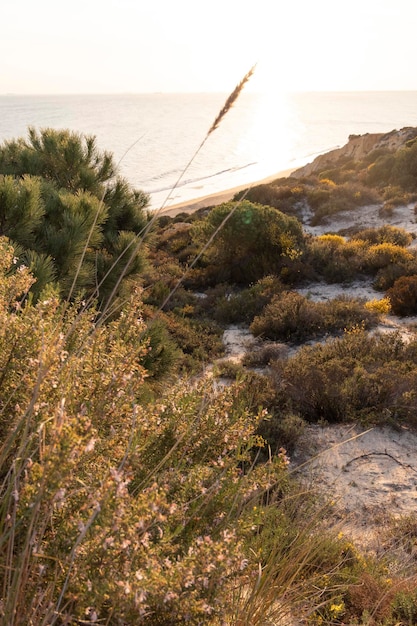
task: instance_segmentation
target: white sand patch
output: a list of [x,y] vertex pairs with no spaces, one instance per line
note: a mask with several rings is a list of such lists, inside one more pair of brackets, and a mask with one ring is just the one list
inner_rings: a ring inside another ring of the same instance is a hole
[[381,214],[381,205],[369,205],[341,212],[325,218],[322,224],[314,226],[309,225],[308,220],[303,224],[303,228],[306,233],[317,236],[330,232],[336,233],[345,230],[354,228],[358,230],[370,228],[377,228],[385,225],[389,225],[405,229],[409,232],[417,235],[417,218],[414,212],[414,202],[406,205],[394,208],[390,213]]
[[391,516],[398,516],[417,513],[417,433],[405,428],[397,430],[387,427],[362,428],[356,425],[341,425],[321,426],[315,425],[308,427],[299,444],[298,449],[292,460],[292,467],[319,488],[334,502],[334,521],[339,523],[343,531],[364,547],[378,552],[378,534],[383,523]]
[[371,334],[378,333],[387,333],[398,332],[404,343],[408,343],[417,337],[417,316],[413,316],[402,318],[396,316],[390,315],[388,316],[384,316],[376,327],[376,328],[370,331]]
[[316,302],[325,302],[343,296],[350,298],[362,299],[367,301],[370,300],[383,298],[385,294],[377,291],[373,288],[371,279],[370,280],[356,281],[350,283],[342,284],[337,283],[329,284],[322,282],[318,282],[312,283],[302,288],[297,288],[296,291],[302,295]]
[[237,361],[241,361],[248,350],[254,347],[257,341],[248,328],[237,326],[231,326],[224,331],[222,340],[225,347],[225,358]]

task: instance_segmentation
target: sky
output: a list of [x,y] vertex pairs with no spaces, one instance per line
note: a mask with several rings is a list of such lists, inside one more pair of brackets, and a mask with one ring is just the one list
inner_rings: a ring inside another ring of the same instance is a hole
[[417,90],[417,38],[414,33],[417,22],[417,1],[413,0],[75,0],[64,2],[53,0],[0,0],[0,21],[3,26],[0,41],[0,93],[29,94],[181,92],[229,92],[256,62],[256,71],[248,89],[258,91],[345,91],[368,90]]

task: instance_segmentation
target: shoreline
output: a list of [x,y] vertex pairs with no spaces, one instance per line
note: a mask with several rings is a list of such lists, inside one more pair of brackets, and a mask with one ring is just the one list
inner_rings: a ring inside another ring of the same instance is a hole
[[290,176],[297,168],[286,169],[264,179],[245,184],[211,194],[205,196],[182,202],[161,210],[155,209],[155,213],[159,213],[160,216],[174,217],[180,213],[192,213],[199,209],[224,203],[230,201],[237,192],[255,186],[272,182],[280,178],[284,178]]

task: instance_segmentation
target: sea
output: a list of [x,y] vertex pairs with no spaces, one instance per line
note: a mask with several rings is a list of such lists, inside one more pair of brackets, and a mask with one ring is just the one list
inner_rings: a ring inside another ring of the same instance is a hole
[[417,126],[417,91],[284,93],[279,91],[264,94],[247,92],[242,93],[215,131],[207,133],[229,94],[168,94],[162,93],[114,95],[0,95],[0,142],[27,136],[28,127],[43,128],[67,128],[77,132],[96,136],[99,149],[112,152],[120,173],[135,187],[149,193],[151,209],[166,208],[270,177],[289,169],[294,169],[311,161],[318,155],[344,145],[351,134],[387,132],[409,126]]

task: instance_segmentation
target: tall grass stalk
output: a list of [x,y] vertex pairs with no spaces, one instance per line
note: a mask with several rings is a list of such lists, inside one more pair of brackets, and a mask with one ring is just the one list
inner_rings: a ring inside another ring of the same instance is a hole
[[[160,207],[154,211],[151,219],[148,224],[142,232],[138,234],[138,240],[126,262],[125,267],[111,293],[108,302],[104,308],[103,314],[105,315],[109,306],[113,299],[128,269],[133,261],[143,242],[144,237],[147,235],[154,225],[158,217],[165,207],[172,193],[178,186],[184,176],[204,146],[209,137],[219,126],[221,122],[236,102],[244,87],[254,73],[256,65],[254,65],[239,83],[228,97],[225,103],[207,132],[205,136],[181,172],[178,178],[170,190],[166,198]],[[116,260],[115,265],[123,257],[120,254],[120,258]],[[129,252],[127,247],[122,254]]]
[[[102,323],[115,312],[111,307],[118,289],[128,270],[140,249],[146,236],[150,232],[159,216],[164,209],[172,193],[177,187],[205,144],[211,134],[220,126],[221,122],[237,101],[246,84],[255,72],[256,66],[255,64],[242,79],[228,97],[203,139],[185,166],[160,207],[154,211],[148,223],[136,237],[119,255],[108,270],[84,305],[84,310],[88,309],[98,295],[101,286],[118,264],[128,252],[132,248],[122,271],[101,313],[101,320],[97,323]],[[70,300],[75,288],[89,244],[93,232],[105,198],[106,188],[104,188],[93,222],[70,289],[68,300]],[[235,208],[213,234],[189,266],[188,271],[198,262],[204,252],[233,213]],[[166,299],[160,308],[163,310],[185,278],[184,275]],[[125,152],[117,164],[119,166],[121,161],[126,155],[142,138],[138,138]],[[245,199],[245,194],[240,199],[240,203]]]

